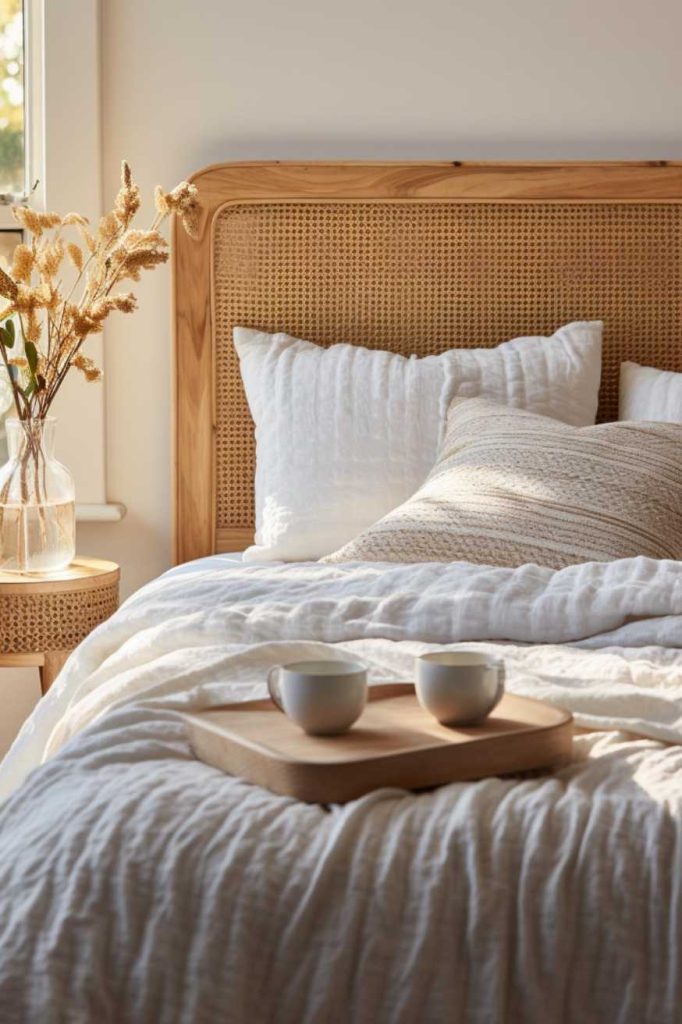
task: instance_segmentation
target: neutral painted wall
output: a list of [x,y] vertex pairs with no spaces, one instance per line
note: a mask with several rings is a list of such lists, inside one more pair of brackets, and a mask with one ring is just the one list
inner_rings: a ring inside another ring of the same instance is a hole
[[[682,158],[682,4],[677,0],[577,0],[549,3],[545,0],[348,0],[334,5],[323,0],[205,0],[189,6],[185,0],[102,0],[102,130],[105,197],[115,193],[119,160],[125,155],[146,192],[158,181],[168,186],[209,162],[253,158],[425,158],[442,159]],[[107,496],[128,505],[128,516],[121,525],[80,527],[79,549],[120,561],[127,593],[167,567],[170,559],[170,347],[169,274],[161,269],[139,286],[140,311],[134,319],[120,318],[106,333]],[[25,691],[5,683],[0,745],[26,711]]]

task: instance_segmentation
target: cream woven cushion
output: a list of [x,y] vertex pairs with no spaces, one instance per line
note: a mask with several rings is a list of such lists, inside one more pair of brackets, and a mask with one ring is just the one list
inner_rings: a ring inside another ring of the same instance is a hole
[[339,562],[360,560],[402,562],[461,561],[511,567],[529,563],[555,568],[586,561],[605,561],[641,555],[657,558],[682,559],[682,426],[662,423],[613,423],[581,428],[478,398],[453,400],[448,412],[446,431],[437,463],[422,487],[411,498],[323,561]]
[[426,477],[435,462],[450,399],[456,395],[484,396],[580,425],[594,422],[597,407],[601,361],[601,322],[586,322],[564,326],[550,338],[528,337],[506,342],[493,349],[460,349],[422,358],[342,344],[326,348],[282,334],[272,335],[244,328],[235,328],[234,339],[248,401],[256,427],[256,543],[244,553],[244,561],[315,559],[334,550],[410,496]]

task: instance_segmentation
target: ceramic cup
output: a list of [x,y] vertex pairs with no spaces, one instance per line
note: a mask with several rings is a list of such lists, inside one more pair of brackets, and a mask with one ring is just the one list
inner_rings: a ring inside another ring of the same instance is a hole
[[483,720],[498,704],[504,692],[505,671],[503,662],[476,651],[457,650],[428,653],[416,658],[416,693],[420,705],[444,725],[473,725]]
[[352,661],[317,660],[299,662],[276,667],[270,670],[267,679],[269,694],[276,706],[310,735],[335,735],[347,731],[360,716],[367,700],[367,670],[361,663]]

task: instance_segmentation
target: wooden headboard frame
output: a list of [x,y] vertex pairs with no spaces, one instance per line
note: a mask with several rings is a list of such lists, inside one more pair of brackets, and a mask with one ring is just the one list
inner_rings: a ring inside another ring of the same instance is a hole
[[[203,206],[200,237],[192,241],[176,225],[173,240],[174,350],[174,556],[177,563],[219,551],[243,549],[252,539],[253,438],[230,337],[231,318],[248,318],[247,326],[289,331],[321,342],[358,341],[421,354],[457,345],[491,345],[520,333],[542,332],[567,319],[603,317],[607,323],[602,418],[614,416],[619,359],[628,358],[682,371],[680,258],[682,195],[682,164],[665,162],[615,163],[472,164],[442,163],[239,163],[212,166],[193,176]],[[425,264],[439,277],[440,320],[429,329],[431,302]],[[467,259],[454,262],[447,236],[447,217],[467,245]],[[533,288],[538,269],[525,265],[540,252],[552,268],[543,291]],[[336,302],[332,267],[340,266],[338,289],[351,297]],[[350,275],[372,277],[371,292],[362,289]],[[296,246],[300,237],[302,272],[310,278],[297,279]],[[562,253],[563,237],[568,232],[574,250],[569,260]],[[382,259],[386,267],[371,276],[363,273]],[[584,254],[577,253],[583,221],[586,238]],[[413,234],[406,204],[410,203],[418,229]],[[442,309],[461,304],[457,320]],[[478,209],[483,239],[477,249]],[[334,230],[319,230],[328,215]],[[619,323],[619,303],[630,303]],[[376,316],[367,310],[373,303],[381,308]],[[518,269],[520,284],[509,282]],[[442,296],[452,279],[452,295]]]

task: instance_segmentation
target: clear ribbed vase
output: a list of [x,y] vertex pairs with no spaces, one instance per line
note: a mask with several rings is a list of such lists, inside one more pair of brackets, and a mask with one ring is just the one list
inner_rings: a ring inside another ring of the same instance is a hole
[[75,491],[73,478],[68,470],[54,458],[55,419],[47,418],[26,420],[6,419],[6,428],[9,459],[0,469],[0,571],[33,572],[49,572],[64,568],[73,560],[75,553]]

